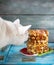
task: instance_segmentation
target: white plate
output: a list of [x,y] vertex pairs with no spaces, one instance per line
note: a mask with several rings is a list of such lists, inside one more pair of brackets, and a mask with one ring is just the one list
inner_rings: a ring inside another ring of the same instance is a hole
[[[22,55],[29,56],[38,56],[38,54],[29,54],[25,53],[28,51],[26,49],[28,48],[24,48],[20,50],[20,52]],[[25,50],[25,52],[22,52],[22,50]]]

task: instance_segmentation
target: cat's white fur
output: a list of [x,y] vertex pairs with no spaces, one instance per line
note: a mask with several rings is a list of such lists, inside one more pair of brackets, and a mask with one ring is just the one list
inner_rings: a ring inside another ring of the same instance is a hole
[[19,45],[24,43],[28,38],[28,31],[27,31],[31,26],[32,25],[23,26],[20,24],[20,20],[18,19],[17,19],[13,22],[6,20],[5,20],[0,17],[0,48],[1,48],[9,44]]

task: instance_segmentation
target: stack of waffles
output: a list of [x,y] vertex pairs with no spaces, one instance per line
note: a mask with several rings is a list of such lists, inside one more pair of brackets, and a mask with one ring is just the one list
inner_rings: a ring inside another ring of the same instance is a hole
[[46,30],[29,30],[29,36],[27,44],[27,52],[35,54],[39,54],[47,52],[49,50],[48,45],[48,38],[49,32]]

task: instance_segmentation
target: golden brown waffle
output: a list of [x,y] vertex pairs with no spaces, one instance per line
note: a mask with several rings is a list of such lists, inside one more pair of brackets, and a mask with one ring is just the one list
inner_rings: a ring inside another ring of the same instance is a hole
[[29,30],[29,37],[27,45],[27,51],[30,53],[36,54],[36,53],[40,54],[41,53],[47,52],[49,50],[48,45],[48,38],[49,32],[46,30]]

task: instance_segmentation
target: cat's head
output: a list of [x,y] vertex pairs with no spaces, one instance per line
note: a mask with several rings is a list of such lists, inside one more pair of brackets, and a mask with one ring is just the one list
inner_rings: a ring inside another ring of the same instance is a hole
[[17,18],[14,22],[14,24],[17,30],[17,38],[15,44],[18,45],[23,44],[28,38],[28,31],[31,26],[31,25],[24,26],[20,24],[20,20],[18,19]]

